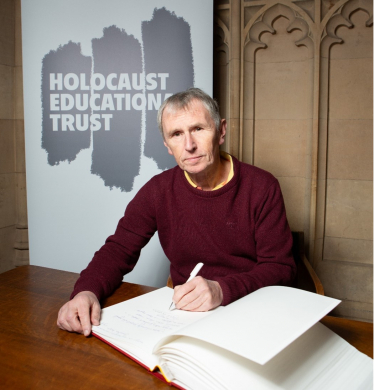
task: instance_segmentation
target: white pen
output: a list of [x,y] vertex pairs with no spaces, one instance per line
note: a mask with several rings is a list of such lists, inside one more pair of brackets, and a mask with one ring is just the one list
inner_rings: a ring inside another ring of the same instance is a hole
[[[190,274],[190,276],[186,282],[187,283],[193,279],[198,273],[201,269],[204,264],[202,263],[198,263],[194,268]],[[175,305],[173,301],[168,309],[171,310],[175,309]]]

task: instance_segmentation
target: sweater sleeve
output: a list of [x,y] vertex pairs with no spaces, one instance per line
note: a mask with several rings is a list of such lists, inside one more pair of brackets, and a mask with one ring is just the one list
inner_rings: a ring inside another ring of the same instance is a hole
[[120,220],[114,234],[108,237],[104,245],[95,253],[93,258],[85,270],[82,271],[71,295],[71,299],[77,294],[82,291],[91,291],[101,300],[111,294],[121,283],[124,275],[132,271],[138,260],[141,250],[149,241],[157,229],[152,196],[151,184],[148,183],[142,188],[141,188],[134,198],[127,206],[124,216]]
[[287,221],[284,203],[280,187],[276,179],[266,192],[262,200],[256,207],[254,213],[254,217],[256,254],[255,265],[251,271],[231,274],[227,276],[217,278],[223,293],[223,300],[222,305],[226,305],[260,288],[272,285],[290,285],[296,274],[296,267],[292,253],[292,235]]

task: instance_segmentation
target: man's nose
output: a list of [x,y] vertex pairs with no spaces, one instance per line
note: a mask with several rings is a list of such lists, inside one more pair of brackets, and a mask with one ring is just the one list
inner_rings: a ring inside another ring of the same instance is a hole
[[194,138],[192,134],[188,133],[187,132],[185,139],[185,149],[190,152],[196,150],[197,146]]

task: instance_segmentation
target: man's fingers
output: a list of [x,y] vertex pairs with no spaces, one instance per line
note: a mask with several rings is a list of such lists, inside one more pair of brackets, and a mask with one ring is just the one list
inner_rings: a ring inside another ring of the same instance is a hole
[[90,335],[91,331],[91,320],[89,310],[90,309],[86,308],[81,311],[78,312],[80,324],[81,324],[82,331],[83,333],[86,337]]
[[175,303],[176,308],[191,311],[208,311],[220,305],[223,298],[221,288],[217,282],[204,279],[204,278],[198,276],[182,286],[175,286],[173,300]]
[[82,330],[83,333],[86,337],[90,335],[92,326],[91,323],[92,319],[95,319],[95,325],[98,324],[100,316],[100,305],[96,297],[89,296],[87,300],[87,295],[77,296],[78,301],[77,303],[78,315]]
[[[179,286],[175,286],[174,290],[173,299],[172,299],[175,304],[177,308],[180,308],[180,301],[184,299],[185,297],[193,292],[196,287],[196,280],[194,280],[200,277],[197,277],[189,282]],[[192,295],[189,300],[187,301],[191,301]],[[184,300],[184,304],[186,304],[186,300]]]
[[189,311],[205,311],[203,307],[205,302],[202,296],[201,295],[196,297],[196,299],[189,300],[190,296],[191,295],[186,296],[186,297],[179,301],[178,309]]
[[80,322],[75,311],[71,311],[69,303],[67,303],[60,309],[58,317],[57,325],[63,330],[74,332],[82,333],[81,323]]
[[99,325],[101,311],[100,310],[100,304],[95,295],[91,292],[83,292],[78,294],[70,301],[65,304],[60,310],[58,316],[57,324],[61,329],[73,332],[82,333],[86,336],[90,335],[92,326],[91,323]]
[[201,302],[199,304],[198,301],[201,301],[201,294],[200,296],[196,290],[197,289],[194,289],[189,291],[178,300],[175,304],[176,308],[178,309],[189,310],[193,307],[197,307],[201,305]]
[[100,325],[101,312],[101,308],[99,304],[95,302],[92,307],[91,312],[91,323],[94,325]]
[[212,308],[211,301],[211,295],[209,289],[204,289],[200,290],[199,288],[196,288],[183,297],[178,303],[177,308],[182,310],[191,311],[207,311]]
[[202,302],[202,294],[205,287],[206,283],[205,279],[199,276],[196,277],[189,282],[181,286],[176,286],[174,290],[174,294],[173,299],[177,308],[185,310],[191,310],[192,308],[196,309],[197,307],[201,306]]

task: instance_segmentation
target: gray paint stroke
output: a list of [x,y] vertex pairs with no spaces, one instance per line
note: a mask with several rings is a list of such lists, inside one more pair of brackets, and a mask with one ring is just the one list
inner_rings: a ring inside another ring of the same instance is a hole
[[[154,10],[152,21],[142,22],[142,34],[144,53],[145,73],[170,73],[166,83],[166,90],[161,90],[160,85],[152,92],[156,94],[174,93],[182,91],[194,86],[194,70],[190,26],[184,19],[177,16],[164,8]],[[144,149],[144,153],[146,156],[154,159],[160,169],[165,169],[170,168],[176,165],[174,157],[168,154],[167,150],[163,144],[163,140],[157,125],[157,110],[146,110],[146,137]]]
[[61,111],[51,111],[50,98],[50,93],[63,94],[88,93],[85,91],[81,91],[80,87],[74,91],[70,91],[63,86],[62,90],[50,91],[50,73],[62,73],[62,79],[67,73],[81,74],[85,74],[86,80],[89,80],[91,69],[91,57],[86,57],[81,54],[81,48],[79,43],[69,42],[67,45],[61,46],[55,51],[51,50],[42,60],[42,78],[41,89],[42,111],[42,147],[48,154],[48,165],[57,165],[63,161],[72,162],[81,150],[89,148],[90,144],[90,131],[83,131],[61,130],[61,119],[59,122],[59,130],[53,132],[51,114],[66,114],[75,116],[77,114],[91,114],[90,109],[83,111],[79,111],[74,106],[71,110]]
[[[93,132],[93,147],[91,173],[101,176],[106,186],[117,187],[126,192],[131,191],[134,179],[139,174],[140,166],[141,144],[141,130],[142,112],[133,109],[129,110],[123,109],[121,110],[106,110],[93,112],[104,114],[113,114],[110,131],[104,131],[104,120],[101,120],[103,129]],[[105,77],[111,73],[138,73],[142,73],[142,60],[141,47],[139,41],[113,25],[105,30],[102,38],[92,40],[94,73],[102,73]],[[133,95],[141,91],[130,89],[116,92]],[[113,94],[106,86],[103,90],[94,92],[102,95],[106,93]]]

